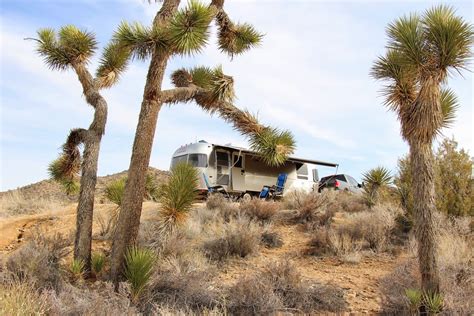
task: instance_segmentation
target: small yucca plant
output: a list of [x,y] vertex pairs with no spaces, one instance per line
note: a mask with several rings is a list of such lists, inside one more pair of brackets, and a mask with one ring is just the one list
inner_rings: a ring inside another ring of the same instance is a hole
[[364,187],[365,194],[365,198],[368,205],[371,206],[375,205],[378,200],[379,196],[380,190],[385,188],[392,183],[392,176],[389,170],[384,167],[377,167],[368,171],[363,174],[363,180],[365,184],[365,189]]
[[422,300],[422,293],[420,290],[416,289],[406,289],[405,291],[405,295],[407,299],[409,308],[411,312],[416,312],[419,308],[421,304]]
[[171,171],[169,182],[162,186],[159,201],[161,202],[160,221],[160,226],[163,232],[168,232],[172,230],[186,219],[187,215],[196,199],[197,195],[198,173],[197,169],[186,163],[178,163]]
[[108,200],[120,207],[122,203],[123,194],[125,188],[126,178],[122,178],[117,180],[113,181],[106,186],[105,191],[105,195]]
[[444,306],[442,295],[438,293],[426,292],[424,294],[423,292],[422,302],[425,307],[430,314],[436,314],[440,313],[443,309],[443,304]]
[[100,274],[104,267],[105,263],[105,257],[103,254],[99,253],[95,253],[92,255],[92,259],[91,264],[93,273],[97,276]]
[[84,274],[84,269],[85,265],[83,261],[78,259],[73,259],[70,266],[70,271],[72,276],[75,280],[79,280],[83,278]]
[[135,303],[139,299],[148,284],[153,272],[153,266],[155,259],[155,257],[152,251],[148,249],[143,249],[133,246],[127,252],[125,256],[125,276],[131,285],[132,299]]

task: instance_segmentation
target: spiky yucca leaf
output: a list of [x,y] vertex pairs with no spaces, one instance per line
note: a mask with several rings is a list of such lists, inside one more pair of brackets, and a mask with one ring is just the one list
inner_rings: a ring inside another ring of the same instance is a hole
[[429,312],[429,313],[434,315],[438,314],[443,310],[444,302],[443,296],[439,293],[433,293],[428,291],[428,292],[423,293],[422,302]]
[[261,131],[250,136],[250,145],[251,149],[257,152],[265,163],[270,166],[279,166],[285,163],[288,157],[294,152],[295,146],[295,142],[292,134],[288,131],[281,131],[275,128],[266,127]]
[[67,25],[60,28],[57,36],[55,30],[50,28],[38,29],[38,44],[37,52],[42,56],[49,67],[54,70],[63,70],[72,64],[78,62],[87,62],[94,53],[97,47],[97,42],[93,33],[80,29],[72,25]]
[[130,49],[123,47],[116,41],[113,41],[107,45],[104,50],[101,58],[99,64],[96,75],[98,81],[99,87],[104,88],[108,88],[115,84],[119,80],[120,76],[125,70],[131,55]]
[[50,178],[62,185],[67,195],[78,194],[80,187],[77,178],[79,176],[80,166],[80,162],[71,163],[68,157],[63,154],[58,158],[51,162],[48,167],[48,171]]
[[171,76],[173,84],[178,87],[185,87],[193,84],[209,92],[204,96],[201,96],[197,101],[202,105],[206,105],[206,110],[213,112],[216,110],[213,106],[213,102],[219,101],[232,102],[235,96],[233,86],[233,78],[224,74],[221,66],[213,68],[201,66],[187,70],[183,68],[175,71]]
[[207,43],[209,36],[209,26],[213,18],[215,13],[212,7],[203,4],[195,0],[190,0],[187,7],[176,12],[167,31],[167,34],[176,53],[185,55],[189,55],[195,52],[199,52]]
[[160,223],[161,229],[165,232],[169,231],[173,229],[184,221],[186,217],[197,197],[197,193],[196,193],[199,177],[197,169],[190,165],[184,162],[178,164],[172,168],[170,177],[168,183],[163,185],[160,191],[161,194],[159,200],[161,202],[160,219]]
[[456,117],[456,113],[459,107],[458,99],[455,94],[452,90],[448,88],[441,89],[441,99],[440,101],[443,118],[442,128],[446,128],[451,126],[454,122]]
[[252,26],[249,24],[245,23],[243,24],[232,24],[229,30],[224,32],[223,31],[219,32],[219,37],[218,42],[220,50],[227,53],[232,57],[235,55],[241,54],[250,49],[259,45],[264,35],[260,33]]
[[80,279],[82,279],[84,275],[84,271],[85,265],[83,261],[78,259],[73,259],[70,266],[70,272],[73,278],[77,280]]
[[50,28],[44,28],[37,31],[38,39],[38,43],[37,52],[43,57],[46,64],[53,70],[63,70],[67,68],[69,64],[69,60],[63,50],[61,50],[57,42],[57,37],[54,29]]
[[389,24],[387,28],[387,33],[389,40],[387,47],[392,50],[400,52],[399,56],[403,61],[404,63],[422,66],[426,59],[426,43],[424,40],[424,35],[420,17],[414,13],[408,16],[404,16]]
[[363,174],[363,180],[366,184],[370,186],[373,185],[382,186],[389,185],[392,181],[392,176],[390,172],[387,168],[379,166],[368,171]]
[[125,255],[125,276],[131,285],[132,298],[134,302],[137,302],[143,292],[148,284],[153,272],[153,265],[155,261],[155,257],[152,251],[148,249],[141,249],[135,246],[129,248]]
[[60,28],[58,33],[59,37],[58,42],[60,47],[68,57],[71,63],[76,62],[86,62],[94,53],[97,47],[97,42],[93,33],[80,29],[73,25],[67,25]]
[[431,50],[436,52],[437,56],[436,65],[442,70],[446,70],[449,66],[459,70],[465,69],[469,61],[472,57],[471,49],[473,42],[474,30],[472,25],[455,15],[455,11],[452,7],[444,5],[439,5],[431,8],[426,11],[423,16],[423,26],[426,40]]
[[135,22],[131,24],[127,22],[122,22],[114,34],[112,41],[122,49],[128,49],[132,57],[143,60],[149,57],[156,48],[162,49],[168,46],[166,38],[165,31],[158,26],[152,28],[144,26],[140,22]]
[[405,291],[405,295],[408,301],[408,304],[411,310],[413,311],[417,311],[421,304],[423,295],[421,291],[417,289],[406,289]]
[[126,181],[126,177],[123,178],[119,179],[118,179],[108,184],[105,189],[105,194],[106,198],[115,204],[120,207],[122,203],[123,196],[125,188]]

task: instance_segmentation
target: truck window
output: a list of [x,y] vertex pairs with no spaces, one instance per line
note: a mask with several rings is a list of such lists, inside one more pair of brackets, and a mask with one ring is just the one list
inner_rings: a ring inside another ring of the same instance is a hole
[[298,165],[297,163],[297,178],[300,179],[308,180],[308,166],[305,164]]
[[184,154],[186,155],[177,156],[172,158],[171,167],[172,168],[178,164],[178,163],[183,162],[187,162],[187,159],[188,155]]
[[195,167],[203,167],[203,168],[208,166],[207,161],[207,155],[205,154],[189,154],[188,161],[188,163]]

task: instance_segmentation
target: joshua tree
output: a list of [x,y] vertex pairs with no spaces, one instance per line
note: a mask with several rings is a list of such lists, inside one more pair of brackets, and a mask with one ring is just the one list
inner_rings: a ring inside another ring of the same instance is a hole
[[455,14],[452,8],[444,6],[437,6],[428,10],[421,16],[414,14],[400,18],[387,27],[388,42],[386,55],[378,58],[372,69],[373,78],[389,81],[384,90],[386,98],[385,104],[398,115],[401,125],[401,135],[410,145],[410,158],[412,170],[413,184],[415,231],[418,244],[418,255],[423,291],[433,293],[439,293],[439,275],[436,254],[435,234],[433,224],[433,214],[436,210],[435,202],[434,173],[432,143],[443,127],[449,126],[453,121],[457,102],[455,96],[446,86],[449,70],[459,72],[467,68],[467,63],[471,56],[471,46],[473,42],[473,27]]
[[379,195],[379,191],[384,188],[388,186],[392,181],[392,177],[389,170],[384,167],[377,167],[370,170],[363,174],[363,180],[365,184],[364,190],[367,195],[367,201],[369,206],[373,206],[377,202]]
[[[107,103],[100,93],[100,89],[112,86],[117,80],[120,73],[124,68],[127,57],[126,52],[117,50],[110,46],[105,50],[95,79],[89,71],[87,65],[96,48],[97,43],[93,34],[71,25],[61,27],[57,35],[54,29],[47,28],[38,30],[37,52],[44,57],[45,63],[53,70],[66,70],[72,68],[76,73],[83,89],[83,93],[88,104],[94,108],[94,118],[88,129],[80,128],[72,129],[63,147],[62,155],[49,166],[50,173],[54,179],[61,182],[68,188],[74,188],[76,175],[81,171],[80,190],[77,212],[75,244],[74,249],[74,259],[85,263],[85,271],[90,271],[91,257],[91,244],[94,198],[96,183],[99,152],[101,139],[105,129],[107,117]],[[83,159],[78,147],[84,143]]]
[[145,174],[149,163],[158,114],[163,104],[189,101],[194,100],[202,107],[211,112],[217,111],[223,118],[233,123],[236,128],[244,134],[250,136],[252,147],[259,152],[268,164],[282,164],[294,149],[294,142],[290,133],[259,125],[256,119],[247,112],[238,110],[232,103],[233,92],[232,87],[232,78],[224,75],[220,69],[211,70],[206,68],[198,68],[193,71],[179,71],[172,77],[177,88],[165,91],[161,89],[164,74],[168,59],[174,55],[190,55],[199,52],[208,43],[210,23],[215,19],[218,29],[218,44],[221,51],[233,57],[246,51],[259,43],[262,37],[253,27],[247,24],[235,24],[229,18],[223,8],[224,0],[212,0],[210,6],[191,0],[186,8],[178,9],[181,0],[164,0],[150,27],[135,24],[121,23],[110,46],[119,46],[136,58],[150,60],[138,124],[135,136],[127,183],[112,248],[111,269],[111,276],[114,281],[118,280],[123,267],[123,260],[126,250],[135,243],[137,237],[142,207],[142,198],[145,186]]

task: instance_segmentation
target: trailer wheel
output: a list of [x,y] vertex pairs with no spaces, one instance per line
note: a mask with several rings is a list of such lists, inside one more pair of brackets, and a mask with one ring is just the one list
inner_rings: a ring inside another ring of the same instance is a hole
[[251,200],[252,198],[251,194],[247,193],[245,193],[242,197],[242,201],[247,202]]

